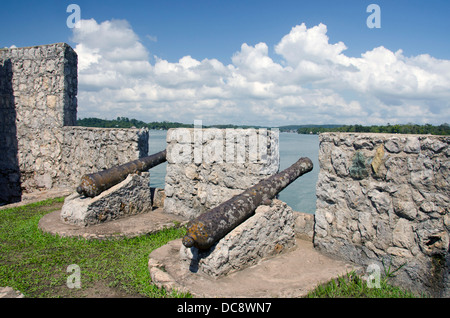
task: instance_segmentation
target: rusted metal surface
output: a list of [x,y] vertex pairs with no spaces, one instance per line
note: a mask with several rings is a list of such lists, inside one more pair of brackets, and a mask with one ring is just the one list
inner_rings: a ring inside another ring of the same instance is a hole
[[146,171],[155,166],[166,161],[166,149],[160,152],[147,157],[142,158],[108,169],[94,173],[85,175],[81,178],[81,182],[76,191],[81,195],[84,195],[88,197],[94,197],[106,190],[126,179],[129,174]]
[[203,250],[209,248],[233,229],[251,216],[259,205],[266,200],[273,199],[276,195],[299,177],[313,169],[312,161],[308,158],[300,158],[296,163],[281,172],[270,177],[249,188],[242,193],[233,197],[216,207],[202,214],[188,224],[187,233],[183,239],[183,245],[187,247],[196,247]]

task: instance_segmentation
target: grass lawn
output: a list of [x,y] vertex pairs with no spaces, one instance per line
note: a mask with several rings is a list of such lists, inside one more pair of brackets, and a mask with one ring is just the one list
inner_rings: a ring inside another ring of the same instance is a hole
[[[75,238],[64,238],[44,233],[38,229],[38,223],[41,217],[46,214],[61,208],[64,198],[59,198],[44,201],[20,207],[0,210],[0,286],[9,286],[20,291],[27,297],[175,297],[187,295],[169,294],[152,284],[147,265],[149,252],[172,240],[184,236],[185,228],[175,228],[164,230],[155,234],[129,239],[125,238],[101,241]],[[69,288],[67,282],[73,271],[66,272],[71,264],[79,265],[81,288]]]
[[389,273],[380,280],[380,288],[373,287],[369,289],[367,282],[353,272],[351,272],[346,275],[319,286],[314,290],[307,294],[306,298],[408,298],[427,297],[424,295],[418,296],[406,290],[389,284]]
[[[185,228],[171,228],[154,234],[131,238],[124,238],[100,241],[75,238],[64,238],[45,233],[38,229],[38,222],[43,215],[61,209],[65,198],[58,198],[18,207],[0,210],[0,286],[9,286],[21,292],[27,297],[158,297],[190,297],[189,294],[168,293],[152,284],[147,265],[149,253],[172,240],[182,237],[186,232]],[[381,288],[368,288],[366,282],[354,273],[350,273],[345,276],[322,285],[309,293],[307,297],[353,297],[357,298],[376,297],[388,298],[397,297],[418,297],[413,294],[388,284],[389,274],[381,280]],[[69,288],[68,282],[73,272],[68,270],[72,264],[79,265],[81,288]]]

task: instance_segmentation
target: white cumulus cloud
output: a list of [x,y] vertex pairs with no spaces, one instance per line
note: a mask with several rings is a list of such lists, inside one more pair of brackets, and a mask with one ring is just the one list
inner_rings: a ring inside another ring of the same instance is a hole
[[393,52],[381,46],[365,52],[359,57],[345,56],[346,45],[341,42],[330,44],[326,25],[322,24],[308,28],[303,24],[295,26],[273,48],[279,58],[277,63],[269,54],[269,46],[262,42],[253,46],[243,43],[231,58],[231,63],[226,65],[216,59],[197,60],[187,55],[174,62],[170,62],[155,56],[154,63],[150,63],[150,54],[126,20],[110,20],[99,23],[91,19],[81,21],[80,27],[72,30],[79,61],[79,117],[89,117],[114,118],[118,116],[132,117],[146,121],[161,120],[191,122],[195,119],[203,119],[207,124],[220,123],[251,124],[267,125],[341,123],[380,124],[388,122],[442,123],[450,119],[450,61],[437,59],[427,54],[408,57],[401,51]]

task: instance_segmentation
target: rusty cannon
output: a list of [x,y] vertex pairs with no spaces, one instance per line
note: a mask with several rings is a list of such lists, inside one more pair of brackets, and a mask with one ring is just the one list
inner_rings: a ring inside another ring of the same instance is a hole
[[212,209],[202,214],[193,220],[189,222],[186,235],[183,238],[182,242],[185,247],[196,247],[202,250],[208,249],[232,230],[252,215],[258,206],[266,200],[272,199],[280,192],[299,177],[313,169],[313,164],[309,158],[304,157],[300,159],[290,167],[264,180],[249,188],[240,194],[235,196]]
[[112,168],[82,176],[80,185],[78,186],[76,190],[80,195],[84,195],[88,197],[94,197],[106,190],[126,179],[129,174],[146,171],[166,161],[166,150],[161,151],[150,156],[141,158]]

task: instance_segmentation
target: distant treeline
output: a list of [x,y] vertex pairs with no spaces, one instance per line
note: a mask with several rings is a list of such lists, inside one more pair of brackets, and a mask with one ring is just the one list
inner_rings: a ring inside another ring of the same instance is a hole
[[[385,133],[416,134],[450,135],[450,125],[446,123],[438,126],[427,124],[423,125],[411,124],[398,125],[400,124],[381,126],[343,125],[293,125],[277,127],[282,131],[296,132],[302,134],[317,134],[323,132],[362,132]],[[77,125],[87,127],[118,128],[144,128],[160,130],[167,130],[171,128],[193,128],[194,124],[187,124],[167,121],[146,123],[142,121],[125,117],[117,117],[116,119],[110,120],[95,118],[86,118],[77,120]],[[205,128],[258,128],[269,128],[271,127],[253,126],[240,126],[228,124],[229,125],[222,125],[202,126]]]
[[[130,119],[126,117],[117,117],[116,119],[110,120],[95,118],[85,118],[76,120],[78,126],[90,127],[113,128],[145,128],[159,130],[167,130],[171,128],[193,128],[195,124],[186,124],[175,122],[170,122],[166,121],[160,122],[154,122],[146,123],[142,121],[134,119]],[[240,126],[228,124],[226,125],[217,125],[207,126],[203,125],[202,127],[207,128],[219,128],[223,129],[228,128],[263,128],[259,126]]]
[[412,124],[400,124],[380,126],[345,125],[336,127],[320,127],[316,126],[312,127],[302,127],[296,130],[300,134],[316,134],[324,132],[359,132],[382,133],[416,134],[448,135],[450,135],[450,125],[446,123],[436,126],[429,124],[422,125]]
[[131,127],[140,128],[144,128],[162,130],[167,130],[171,128],[175,128],[186,127],[186,128],[193,127],[193,125],[165,121],[161,122],[154,122],[146,123],[142,121],[134,119],[130,119],[126,117],[117,117],[116,119],[110,120],[95,118],[85,118],[76,120],[78,126],[90,127],[113,128],[133,128]]

